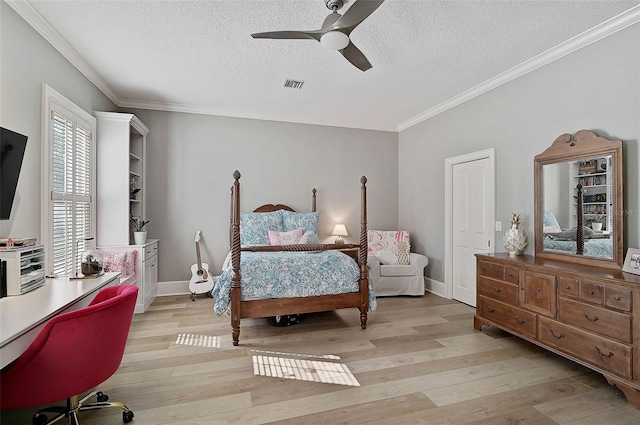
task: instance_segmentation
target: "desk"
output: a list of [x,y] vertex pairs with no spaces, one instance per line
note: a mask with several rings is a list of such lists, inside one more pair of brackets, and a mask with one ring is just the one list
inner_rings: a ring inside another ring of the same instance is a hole
[[51,318],[62,313],[79,309],[87,306],[99,290],[105,287],[118,284],[119,273],[105,273],[104,275],[94,279],[72,280],[66,278],[48,279],[43,286],[23,295],[7,297],[0,299],[0,368],[3,368],[21,355],[36,337],[46,322]]

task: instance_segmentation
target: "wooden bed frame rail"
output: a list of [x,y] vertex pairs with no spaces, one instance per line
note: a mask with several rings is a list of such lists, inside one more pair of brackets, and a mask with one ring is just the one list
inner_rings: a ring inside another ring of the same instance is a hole
[[[231,309],[231,322],[233,345],[237,347],[239,340],[241,319],[265,317],[280,315],[308,313],[355,307],[360,310],[360,321],[362,329],[366,329],[367,317],[369,306],[369,292],[367,264],[367,238],[366,177],[361,177],[361,214],[360,241],[359,245],[349,245],[349,247],[358,247],[359,285],[359,292],[308,297],[242,301],[240,264],[241,252],[246,251],[258,252],[291,251],[309,251],[343,249],[346,245],[332,244],[315,244],[249,247],[242,248],[240,244],[240,173],[236,170],[233,174],[234,182],[231,188],[230,229],[231,262],[232,266]],[[282,204],[267,204],[258,208],[253,212],[267,212],[282,209],[293,211],[290,207]],[[316,212],[316,188],[312,192],[312,212]]]

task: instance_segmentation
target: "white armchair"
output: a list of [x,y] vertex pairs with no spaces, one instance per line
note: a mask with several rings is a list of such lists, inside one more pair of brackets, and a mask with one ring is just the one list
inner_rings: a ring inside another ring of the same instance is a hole
[[424,277],[424,270],[428,264],[428,257],[415,253],[408,253],[408,264],[398,264],[398,258],[402,259],[403,255],[398,248],[398,242],[406,242],[407,251],[409,246],[409,233],[405,231],[390,231],[368,230],[368,258],[367,263],[370,280],[376,296],[415,295],[423,296],[425,292]]

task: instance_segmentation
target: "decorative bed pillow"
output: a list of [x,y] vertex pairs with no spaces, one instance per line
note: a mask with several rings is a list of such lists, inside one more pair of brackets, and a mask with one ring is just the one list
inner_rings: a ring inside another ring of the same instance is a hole
[[296,244],[300,243],[300,241],[304,234],[304,229],[296,229],[294,230],[285,232],[281,232],[273,231],[269,230],[267,233],[269,242],[269,245],[285,245]]
[[281,210],[282,213],[284,230],[289,231],[301,228],[305,231],[310,231],[317,234],[319,218],[320,212],[306,213],[300,213],[283,210]]
[[376,253],[375,256],[381,264],[386,265],[398,265],[398,259],[397,255],[390,251],[381,250]]
[[282,223],[282,212],[279,210],[272,212],[262,212],[258,213],[248,212],[240,212],[240,242],[242,246],[251,245],[268,245],[268,230],[280,232],[285,230]]
[[543,233],[554,233],[561,232],[562,230],[553,212],[551,211],[546,211],[544,214]]
[[299,242],[301,244],[320,244],[321,242],[319,238],[316,233],[310,231],[306,231],[302,237]]

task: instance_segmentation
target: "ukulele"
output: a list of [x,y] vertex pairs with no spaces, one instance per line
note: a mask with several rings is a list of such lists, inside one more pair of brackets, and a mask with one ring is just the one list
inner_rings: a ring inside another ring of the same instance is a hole
[[197,263],[192,265],[191,268],[192,276],[189,283],[189,289],[192,301],[195,301],[195,295],[205,293],[211,297],[214,284],[213,279],[209,273],[208,268],[209,267],[207,263],[202,263],[200,253],[199,242],[201,239],[201,233],[198,229],[195,234],[194,239],[196,250]]

